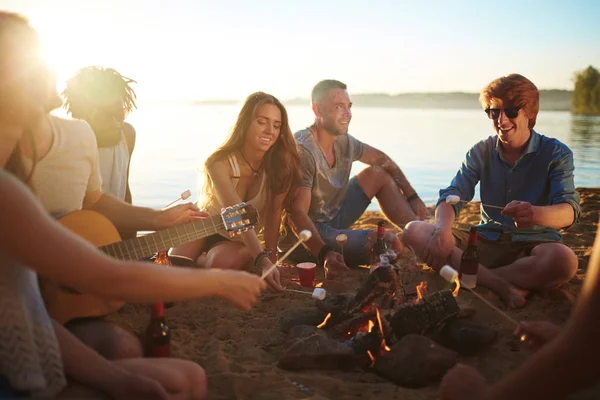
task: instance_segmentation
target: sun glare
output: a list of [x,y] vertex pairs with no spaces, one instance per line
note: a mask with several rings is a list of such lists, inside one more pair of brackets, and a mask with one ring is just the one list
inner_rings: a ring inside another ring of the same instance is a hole
[[40,36],[42,44],[42,55],[56,74],[59,89],[63,86],[65,81],[79,69],[88,66],[95,65],[114,68],[118,70],[127,70],[136,69],[137,66],[128,64],[136,59],[128,54],[118,30],[107,29],[100,21],[85,13],[72,10],[71,14],[63,12],[56,14],[45,13],[38,16],[29,17],[31,24],[36,30]]

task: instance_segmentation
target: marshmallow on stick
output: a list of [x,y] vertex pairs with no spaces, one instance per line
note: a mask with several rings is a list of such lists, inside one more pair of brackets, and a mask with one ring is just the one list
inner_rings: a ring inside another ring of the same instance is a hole
[[[322,288],[315,288],[312,293],[312,296],[314,298],[320,300],[324,300],[326,296],[326,290]],[[311,294],[310,292],[307,292],[298,290],[290,289],[286,289],[286,291],[298,293],[307,294]]]
[[[446,197],[446,203],[453,205],[457,204],[460,202],[468,203],[469,202],[465,200],[461,200],[459,196],[457,195],[450,195]],[[504,209],[504,207],[492,205],[484,204],[482,202],[482,206],[487,207],[502,209]]]
[[263,280],[271,274],[275,269],[279,265],[301,244],[307,241],[311,238],[312,234],[310,230],[302,230],[299,235],[298,241],[294,245],[274,264],[265,272],[262,274],[261,279]]
[[[450,266],[446,265],[440,269],[439,273],[443,278],[449,282],[453,283],[455,282],[460,287],[459,273]],[[473,290],[463,285],[462,287],[469,290],[470,292],[481,300],[491,308],[493,309],[512,323],[517,326],[521,325],[515,319],[511,317],[506,313],[501,310],[488,301]],[[520,339],[522,342],[528,339],[526,335],[521,335]]]
[[181,194],[179,198],[166,205],[164,208],[168,207],[176,202],[180,200],[184,200],[188,199],[191,195],[191,191],[189,190],[187,190],[182,193]]
[[344,255],[344,251],[343,249],[346,242],[348,238],[346,234],[342,233],[338,235],[337,234],[336,239],[337,243],[340,244],[342,257]]

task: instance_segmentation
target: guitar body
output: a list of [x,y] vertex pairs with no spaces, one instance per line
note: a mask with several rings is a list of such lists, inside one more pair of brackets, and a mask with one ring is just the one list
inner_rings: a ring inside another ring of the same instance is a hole
[[[104,216],[91,210],[81,210],[72,212],[57,221],[61,225],[98,247],[107,255],[117,259],[128,260],[147,259],[157,253],[161,253],[157,263],[191,267],[195,266],[194,260],[184,257],[166,257],[166,251],[173,247],[218,233],[227,232],[231,235],[238,234],[251,228],[258,223],[258,214],[251,204],[242,204],[224,208],[220,214],[156,232],[143,236],[122,241],[119,233],[112,223]],[[49,315],[60,323],[64,324],[75,318],[104,316],[115,312],[122,308],[125,302],[104,299],[100,297],[75,291],[57,283],[40,278],[40,289]],[[87,268],[84,264],[80,268]],[[131,281],[132,285],[138,284]]]
[[[63,324],[75,318],[84,317],[104,316],[118,311],[125,303],[121,301],[107,300],[97,296],[77,293],[58,284],[44,279],[41,283],[41,290],[49,315],[54,319]],[[57,221],[63,226],[98,247],[121,241],[119,233],[112,223],[102,215],[96,212],[88,210],[81,210],[70,213]],[[80,268],[87,268],[83,264]]]

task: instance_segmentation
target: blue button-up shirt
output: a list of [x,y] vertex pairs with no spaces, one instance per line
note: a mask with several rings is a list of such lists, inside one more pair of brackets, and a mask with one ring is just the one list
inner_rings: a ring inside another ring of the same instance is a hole
[[[523,155],[511,166],[503,157],[499,139],[494,135],[478,143],[469,150],[458,172],[448,188],[440,190],[440,197],[437,204],[443,201],[450,195],[457,195],[463,200],[470,201],[474,195],[475,186],[480,182],[480,196],[482,204],[488,204],[502,207],[514,200],[529,202],[533,205],[540,206],[568,203],[574,208],[575,222],[579,221],[581,213],[579,202],[579,195],[574,186],[574,167],[572,150],[556,139],[543,136],[533,130]],[[511,217],[501,215],[498,208],[486,207],[481,205],[481,220],[477,231],[489,240],[497,240],[502,233],[508,233],[513,241],[545,240],[552,241],[560,240],[561,236],[555,229],[535,225],[528,228],[516,228]],[[453,206],[457,216],[465,203],[461,202]]]

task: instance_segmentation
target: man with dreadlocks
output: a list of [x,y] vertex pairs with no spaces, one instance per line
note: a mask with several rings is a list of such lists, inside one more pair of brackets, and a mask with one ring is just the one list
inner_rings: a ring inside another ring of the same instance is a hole
[[114,69],[91,66],[80,69],[67,83],[62,95],[64,99],[64,107],[73,118],[84,120],[89,123],[95,134],[99,151],[99,158],[103,192],[110,193],[121,200],[132,203],[132,198],[129,186],[129,167],[131,156],[135,146],[136,132],[131,124],[124,122],[125,117],[136,107],[135,101],[136,95],[130,84],[136,82],[129,78],[123,76]]

